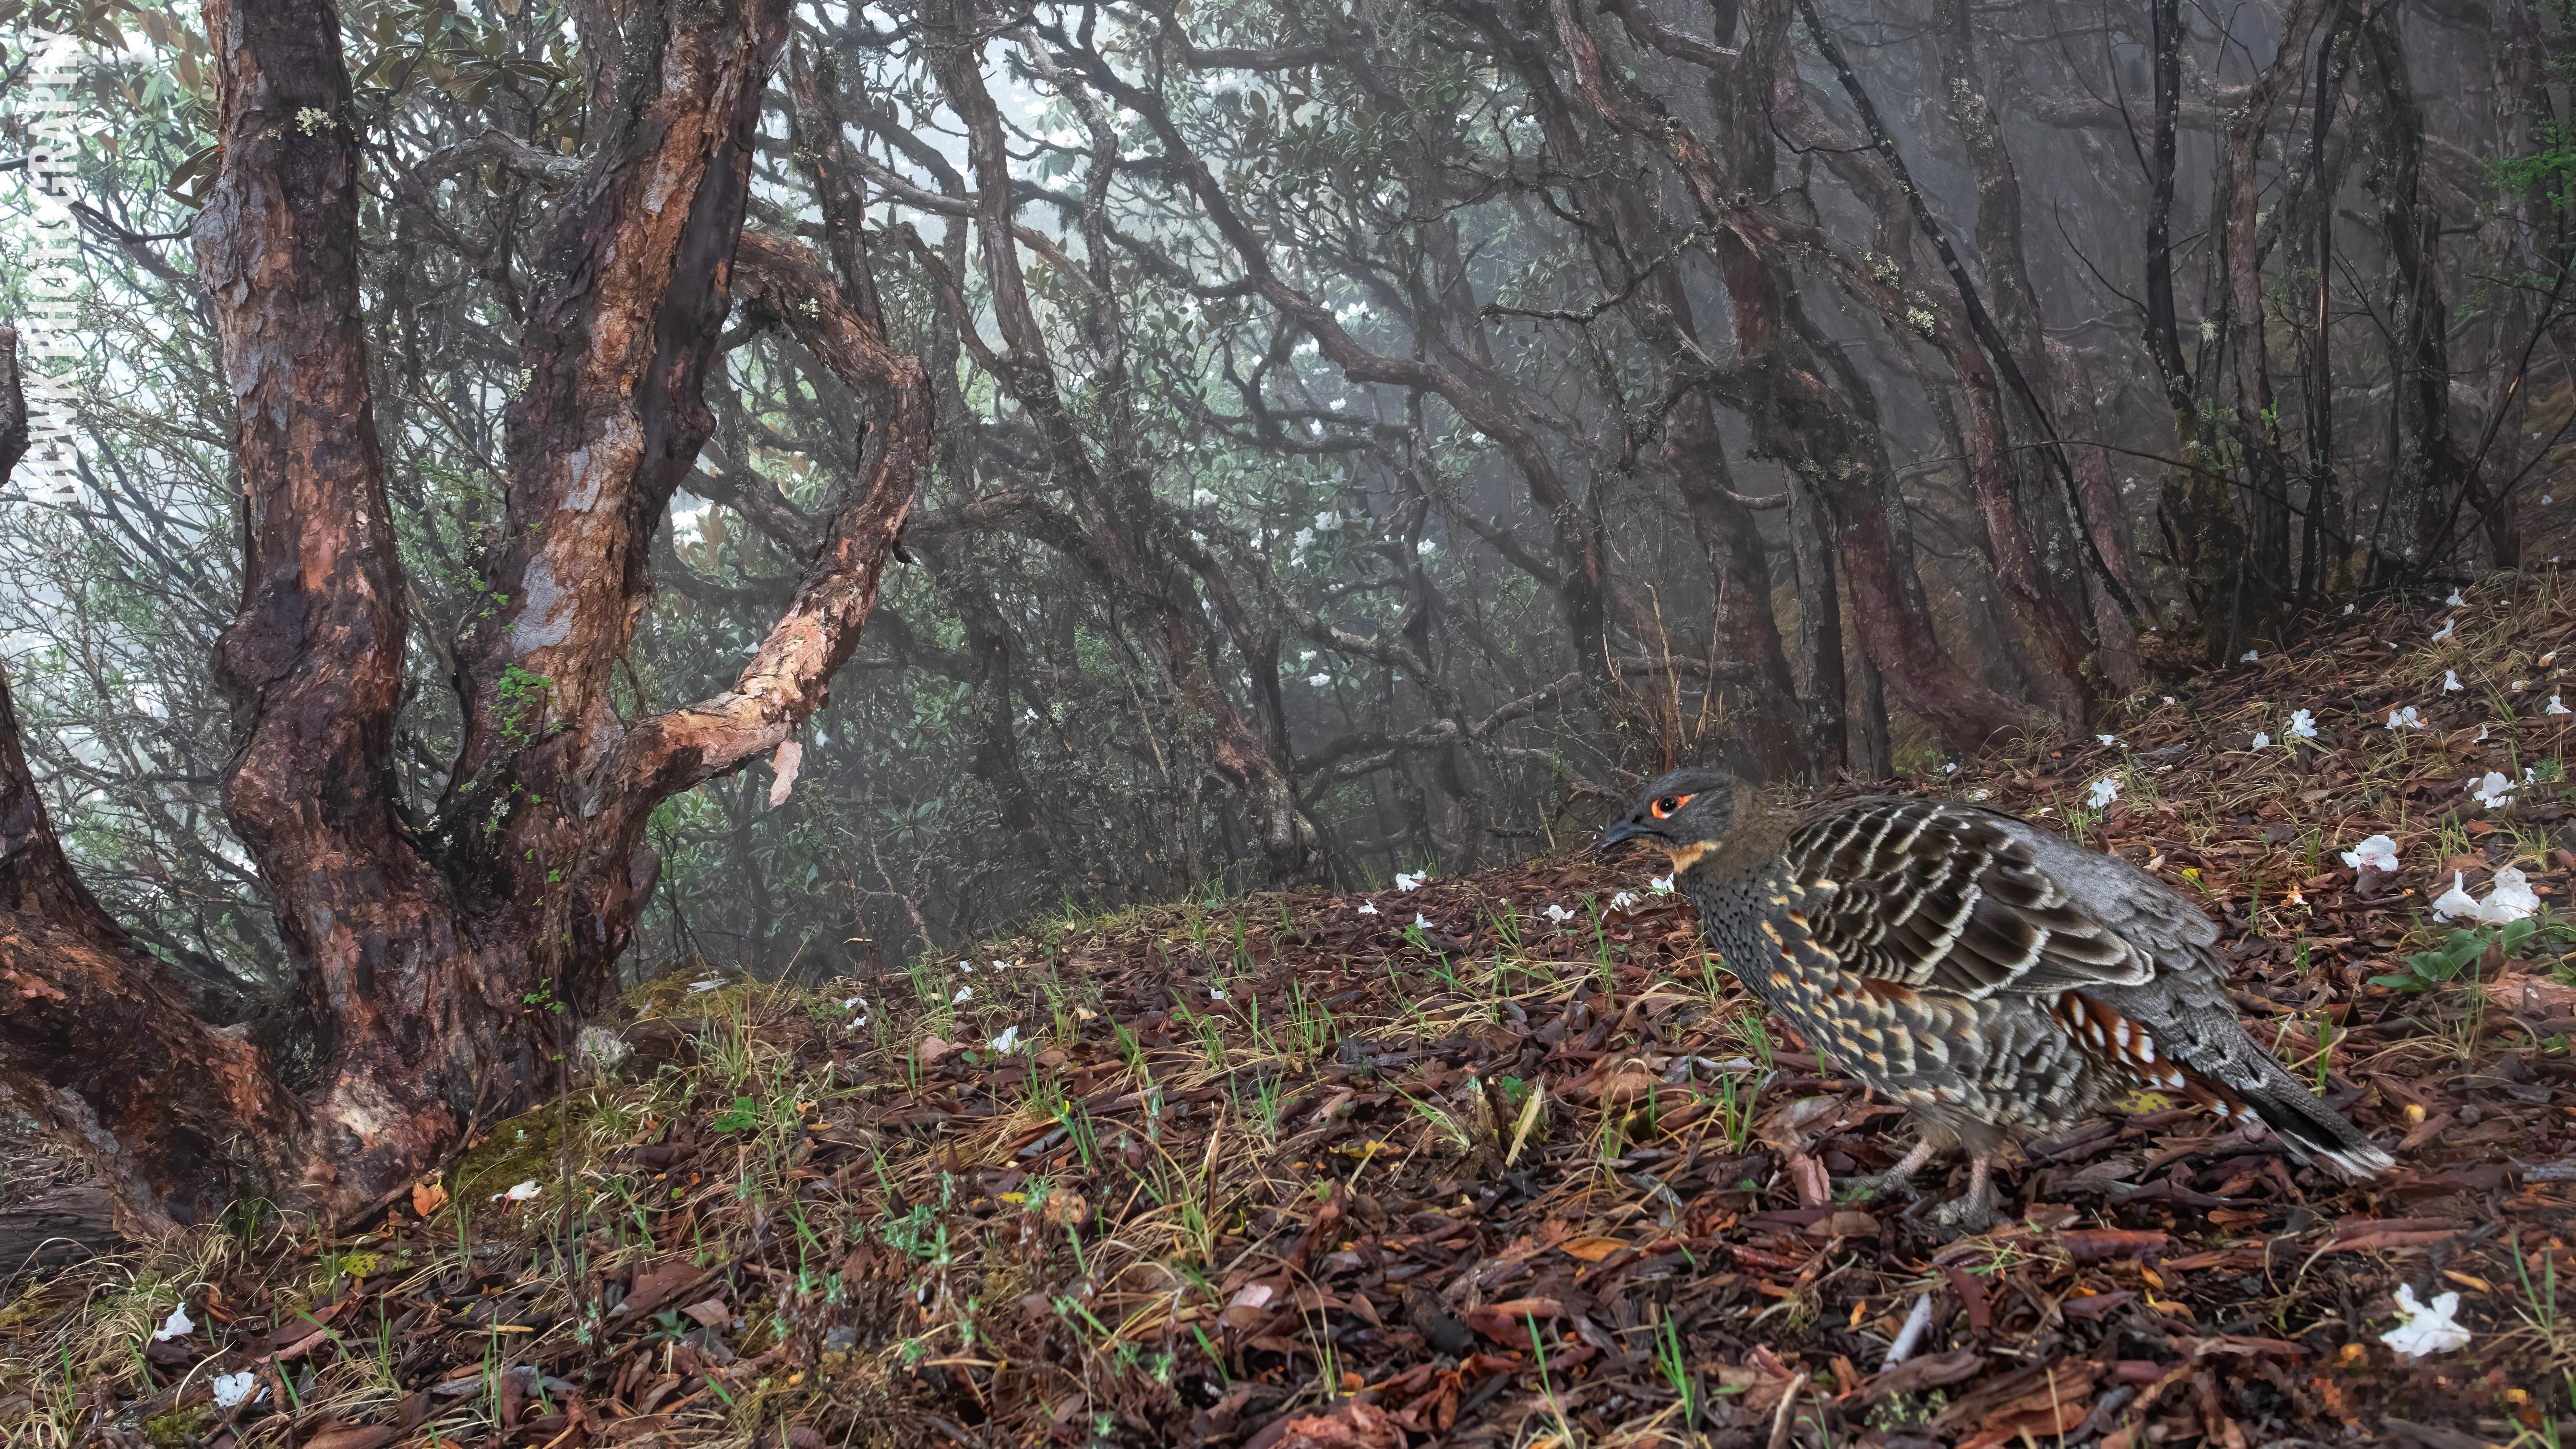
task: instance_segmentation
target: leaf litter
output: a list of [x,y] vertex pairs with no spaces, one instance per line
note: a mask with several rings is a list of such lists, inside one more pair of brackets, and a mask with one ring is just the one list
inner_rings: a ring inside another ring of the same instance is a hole
[[[2253,1445],[2384,1436],[2427,1446],[2558,1441],[2576,1355],[2565,1292],[2576,1169],[2576,981],[2561,920],[2576,867],[2553,656],[2576,635],[2576,613],[2548,582],[2480,608],[2362,613],[2336,637],[2135,697],[2094,737],[2036,741],[1901,785],[2007,808],[2146,867],[2212,910],[2240,1008],[2282,1058],[2400,1158],[2395,1174],[2354,1187],[2162,1098],[2027,1148],[1999,1177],[2005,1222],[1962,1238],[1921,1218],[1965,1173],[1927,1172],[1924,1199],[1860,1200],[1835,1184],[1889,1166],[1911,1140],[1901,1121],[1756,1012],[1702,944],[1693,910],[1637,866],[1562,857],[1342,894],[1309,889],[1057,919],[973,953],[998,963],[970,993],[950,955],[862,984],[867,999],[672,978],[639,992],[622,1059],[548,1107],[498,1127],[364,1231],[327,1234],[250,1213],[170,1242],[20,1279],[0,1320],[0,1432],[23,1444],[622,1445],[1214,1444],[1286,1449],[1464,1445]],[[2540,911],[2506,926],[2434,920],[2433,896],[2530,891]]]

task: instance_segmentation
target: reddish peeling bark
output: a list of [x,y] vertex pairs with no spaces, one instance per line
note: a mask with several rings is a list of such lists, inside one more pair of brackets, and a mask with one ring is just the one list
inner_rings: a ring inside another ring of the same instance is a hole
[[[405,647],[404,599],[359,327],[358,146],[334,8],[323,0],[210,0],[205,10],[218,64],[223,165],[194,235],[224,367],[239,403],[235,450],[243,497],[244,598],[217,648],[216,674],[234,706],[241,747],[226,776],[226,810],[269,886],[322,1062],[303,1163],[282,1162],[278,1195],[351,1206],[464,1123],[489,1085],[533,1078],[533,1057],[505,1026],[515,1006],[502,983],[482,981],[443,876],[398,830],[388,801],[391,742]],[[438,1029],[405,1033],[406,1019],[426,1015]]]
[[[921,367],[889,346],[867,283],[857,304],[803,245],[741,235],[761,93],[786,33],[785,0],[693,4],[633,17],[614,132],[560,208],[524,339],[530,384],[511,412],[508,527],[486,582],[496,606],[460,650],[469,707],[465,755],[436,831],[417,839],[396,823],[388,761],[405,645],[403,599],[358,323],[356,147],[336,14],[325,0],[208,0],[219,71],[223,167],[196,237],[225,368],[241,404],[236,444],[243,489],[244,598],[217,660],[244,742],[227,778],[227,806],[268,887],[299,974],[295,1030],[315,1043],[318,1067],[302,1091],[288,1091],[251,1034],[212,1031],[188,1016],[166,980],[80,889],[35,804],[11,719],[0,718],[0,787],[11,823],[0,915],[0,1075],[81,1140],[111,1178],[130,1228],[203,1220],[245,1194],[333,1220],[368,1212],[457,1145],[473,1123],[519,1111],[541,1087],[572,1020],[531,1001],[590,1007],[606,996],[653,879],[642,828],[658,802],[775,749],[822,703],[873,604],[931,447],[930,393]],[[700,391],[737,289],[857,394],[871,424],[857,484],[832,517],[787,610],[728,691],[645,719],[620,716],[608,680],[651,593],[647,546],[711,426]]]
[[[278,1089],[247,1040],[194,1019],[164,966],[134,943],[84,886],[63,853],[21,747],[14,700],[0,677],[0,1075],[19,1105],[83,1149],[113,1188],[120,1229],[140,1236],[216,1214],[250,1183],[271,1182],[282,1157],[268,1149],[301,1141],[304,1117],[294,1097]],[[0,328],[0,481],[24,457],[29,435],[14,329]]]

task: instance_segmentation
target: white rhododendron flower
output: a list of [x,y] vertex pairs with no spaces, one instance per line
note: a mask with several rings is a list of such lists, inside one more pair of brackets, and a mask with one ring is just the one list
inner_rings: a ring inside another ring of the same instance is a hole
[[2465,890],[2463,876],[2455,872],[2454,885],[2432,903],[2433,914],[2443,921],[2468,920],[2483,924],[2505,924],[2524,919],[2539,911],[2540,901],[2520,870],[2509,867],[2496,872],[2492,887],[2485,901],[2478,901]]
[[961,985],[952,999],[952,1004],[962,1004],[972,999],[975,994],[971,985]]
[[2318,737],[2312,712],[2306,709],[2295,710],[2285,731],[2288,735],[2300,738],[2313,739]]
[[1377,908],[1371,903],[1364,902],[1356,908],[1356,914],[1373,916],[1379,914]]
[[2399,867],[2397,848],[2391,837],[2384,834],[2376,834],[2366,838],[2354,851],[2341,852],[2341,858],[2346,865],[2357,870],[2366,865],[2382,873],[2394,873]]
[[2517,787],[2509,778],[2499,772],[2490,771],[2481,779],[2471,779],[2466,787],[2487,809],[2494,809],[2508,803],[2512,791]]
[[2400,1320],[2399,1326],[2382,1335],[2380,1340],[2404,1358],[2421,1358],[2466,1347],[2472,1340],[2471,1332],[2455,1320],[2461,1297],[2456,1290],[2438,1294],[2429,1308],[2418,1300],[2411,1284],[2400,1284],[2396,1291],[2396,1305]]
[[2465,606],[2465,602],[2459,589],[2455,587],[2444,602],[2446,606],[2456,608]]
[[2249,649],[2240,658],[2241,663],[2258,663],[2260,658],[2258,651]]
[[2099,743],[2107,747],[2116,748],[2122,747],[2120,741],[2112,734],[2105,733],[2096,735]]
[[2252,738],[2251,748],[2257,752],[2271,746],[2271,736],[2267,733],[2258,731]]
[[1326,673],[1316,673],[1307,677],[1306,681],[1310,687],[1321,688],[1329,686],[1333,677]]
[[2426,727],[2416,707],[2408,706],[2399,709],[2391,709],[2385,727],[2389,731],[2393,732],[2402,728],[2415,728],[2420,729]]
[[1428,930],[1437,929],[1436,925],[1424,914],[1418,911],[1413,925],[1417,928]]
[[239,1406],[250,1398],[256,1384],[255,1374],[249,1370],[243,1370],[235,1373],[215,1376],[211,1384],[214,1400],[218,1407],[227,1409]]
[[2488,897],[2479,905],[2478,912],[2481,921],[2492,924],[2503,924],[2528,918],[2538,912],[2542,903],[2519,868],[2507,867],[2497,871]]
[[1617,912],[1626,912],[1632,910],[1636,904],[1636,899],[1630,892],[1620,891],[1614,895],[1608,903],[1608,909]]
[[1945,773],[1954,774],[1958,771],[1959,767],[1955,762],[1950,763],[1945,763],[1943,767]]
[[2446,670],[2444,682],[2442,687],[2444,692],[2461,692],[2464,687],[2457,675],[2455,670]]
[[1650,878],[1649,885],[1651,890],[1661,893],[1668,893],[1673,890],[1673,876],[1667,875]]
[[1427,872],[1409,873],[1398,872],[1394,878],[1394,884],[1399,891],[1411,891],[1417,889],[1427,877]]
[[2088,793],[2087,802],[2091,808],[2100,809],[2117,800],[2120,792],[2118,782],[2108,775],[2093,782]]
[[2477,900],[2464,889],[2464,875],[2455,872],[2454,885],[2431,903],[2431,909],[2436,918],[2447,922],[2454,919],[2472,919],[2477,916],[2479,907]]
[[1551,903],[1545,908],[1544,915],[1552,921],[1560,924],[1574,919],[1575,913],[1562,905]]
[[2550,715],[2565,715],[2576,712],[2571,710],[2563,704],[2558,694],[2552,694],[2547,701],[2544,713]]
[[188,1316],[184,1303],[175,1307],[159,1328],[152,1335],[155,1341],[167,1341],[185,1336],[195,1331],[196,1325]]
[[1002,1033],[989,1041],[988,1045],[994,1052],[1007,1054],[1015,1050],[1019,1039],[1018,1027],[1013,1024],[1006,1027]]
[[491,1200],[518,1203],[529,1202],[542,1194],[542,1186],[531,1178],[514,1185],[504,1192],[493,1194]]
[[2430,642],[2438,643],[2446,641],[2452,637],[2455,631],[2456,623],[2456,618],[2447,619],[2442,627],[2430,636]]

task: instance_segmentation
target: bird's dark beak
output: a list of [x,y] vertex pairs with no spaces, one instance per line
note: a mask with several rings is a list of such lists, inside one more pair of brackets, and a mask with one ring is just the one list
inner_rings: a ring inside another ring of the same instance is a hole
[[1596,854],[1606,853],[1627,841],[1649,835],[1649,831],[1631,819],[1624,818],[1606,827],[1595,843],[1594,850]]

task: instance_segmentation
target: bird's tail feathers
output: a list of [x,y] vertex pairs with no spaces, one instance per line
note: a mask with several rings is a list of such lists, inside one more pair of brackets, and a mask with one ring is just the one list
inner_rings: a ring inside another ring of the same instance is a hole
[[2265,1072],[2257,1082],[2236,1087],[2233,1094],[2300,1160],[2323,1160],[2355,1179],[2370,1179],[2396,1166],[2394,1159],[2311,1091],[2284,1072]]

